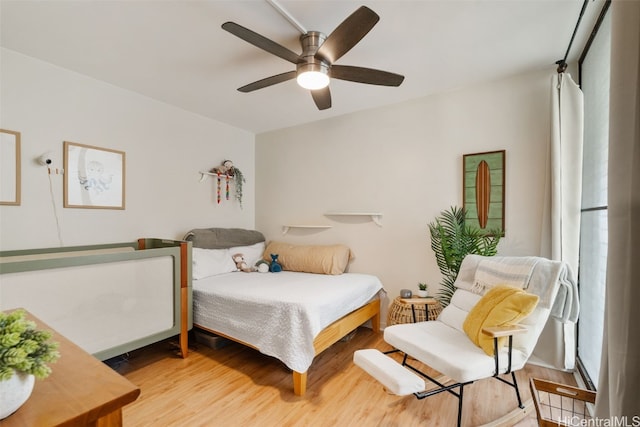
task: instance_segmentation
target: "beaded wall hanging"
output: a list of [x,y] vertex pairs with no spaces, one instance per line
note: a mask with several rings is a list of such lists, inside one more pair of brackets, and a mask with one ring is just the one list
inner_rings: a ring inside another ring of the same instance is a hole
[[223,199],[222,195],[223,180],[225,188],[224,191],[226,200],[230,200],[230,185],[232,178],[235,185],[235,197],[242,208],[243,186],[245,179],[242,172],[238,168],[234,166],[232,160],[224,160],[220,166],[215,167],[210,170],[210,173],[215,175],[217,179],[216,192],[216,200],[219,205]]

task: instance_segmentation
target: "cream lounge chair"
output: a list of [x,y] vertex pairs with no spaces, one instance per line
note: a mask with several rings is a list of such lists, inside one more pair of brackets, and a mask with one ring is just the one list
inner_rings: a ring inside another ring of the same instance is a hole
[[[475,381],[493,377],[509,385],[515,390],[518,407],[524,408],[514,372],[524,367],[549,316],[575,321],[578,313],[577,289],[568,266],[564,263],[537,257],[485,257],[470,255],[464,259],[455,284],[456,290],[450,303],[435,321],[393,325],[385,329],[383,340],[405,355],[402,364],[375,349],[358,350],[354,354],[354,362],[384,385],[389,392],[399,395],[413,394],[419,399],[446,391],[459,398],[457,425],[461,426],[464,388]],[[453,381],[442,383],[410,365],[407,356],[422,362]],[[425,378],[437,386],[427,391]]]

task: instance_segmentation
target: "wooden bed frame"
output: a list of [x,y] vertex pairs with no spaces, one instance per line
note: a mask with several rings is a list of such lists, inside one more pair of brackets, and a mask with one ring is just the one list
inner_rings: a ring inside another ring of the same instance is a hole
[[[320,332],[314,340],[315,355],[317,355],[370,319],[372,323],[373,332],[380,333],[380,299],[375,299],[332,323]],[[307,372],[301,372],[293,371],[293,387],[295,395],[302,396],[305,394],[307,385]],[[214,330],[195,324],[194,327],[210,332],[239,343],[259,351],[259,349],[252,345]]]
[[[376,298],[332,323],[321,331],[314,340],[314,351],[316,356],[320,353],[367,321],[371,320],[374,332],[380,333],[380,299]],[[220,249],[255,244],[266,240],[263,234],[255,230],[240,229],[236,228],[231,229],[219,228],[193,229],[185,235],[184,240],[192,242],[193,247],[213,249]],[[307,384],[307,372],[301,372],[293,371],[293,388],[296,395],[301,396],[305,395]],[[215,330],[194,323],[194,327],[201,329],[239,343],[259,351],[255,346]]]

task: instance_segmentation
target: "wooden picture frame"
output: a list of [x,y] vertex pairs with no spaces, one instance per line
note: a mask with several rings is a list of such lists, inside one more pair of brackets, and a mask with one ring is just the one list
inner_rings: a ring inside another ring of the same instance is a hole
[[20,132],[4,129],[0,129],[0,205],[14,205],[16,206],[21,204],[21,136]]
[[125,209],[125,152],[65,141],[64,146],[64,208]]
[[505,161],[506,154],[505,150],[468,154],[463,155],[463,204],[466,214],[465,224],[485,231],[487,235],[494,235],[497,231],[504,237],[505,223]]

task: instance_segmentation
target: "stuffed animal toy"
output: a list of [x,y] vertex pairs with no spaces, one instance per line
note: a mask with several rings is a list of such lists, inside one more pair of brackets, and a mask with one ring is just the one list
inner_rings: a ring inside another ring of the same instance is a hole
[[236,265],[237,269],[244,272],[249,272],[253,271],[247,264],[244,259],[244,257],[242,253],[238,253],[232,256],[233,261],[237,264]]
[[270,254],[272,261],[270,265],[270,271],[273,272],[278,272],[282,271],[282,267],[278,262],[278,254]]
[[210,170],[210,172],[219,174],[223,175],[234,176],[235,174],[235,168],[232,161],[230,160],[224,160],[220,166],[215,167]]
[[262,259],[256,262],[255,268],[256,268],[258,272],[263,273],[269,272],[269,262],[266,261]]

